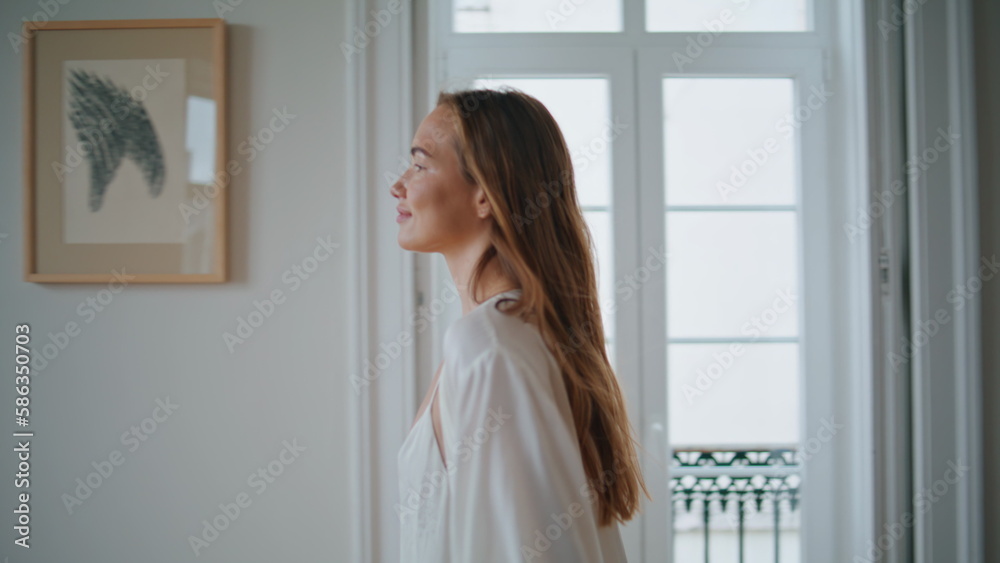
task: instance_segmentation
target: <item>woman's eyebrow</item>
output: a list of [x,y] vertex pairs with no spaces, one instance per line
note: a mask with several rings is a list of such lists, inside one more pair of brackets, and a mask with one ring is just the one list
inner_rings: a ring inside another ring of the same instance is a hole
[[412,146],[410,152],[411,155],[415,155],[419,152],[424,154],[427,158],[432,158],[432,155],[425,149],[419,146]]

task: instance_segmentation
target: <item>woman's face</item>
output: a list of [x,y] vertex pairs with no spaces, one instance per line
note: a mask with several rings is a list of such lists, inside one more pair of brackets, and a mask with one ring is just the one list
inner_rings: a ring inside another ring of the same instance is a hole
[[419,126],[412,141],[411,154],[411,165],[391,188],[391,194],[398,199],[398,243],[404,250],[446,253],[468,244],[469,240],[482,230],[489,215],[482,217],[476,212],[485,204],[485,196],[479,187],[466,181],[461,174],[459,160],[453,140],[456,134],[455,125],[450,119],[450,111],[446,106],[440,105],[429,113]]

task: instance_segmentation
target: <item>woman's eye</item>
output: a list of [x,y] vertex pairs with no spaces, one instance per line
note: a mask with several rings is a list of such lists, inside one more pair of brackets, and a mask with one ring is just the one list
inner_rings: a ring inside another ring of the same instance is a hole
[[415,163],[413,163],[413,166],[419,170],[425,170],[425,167]]

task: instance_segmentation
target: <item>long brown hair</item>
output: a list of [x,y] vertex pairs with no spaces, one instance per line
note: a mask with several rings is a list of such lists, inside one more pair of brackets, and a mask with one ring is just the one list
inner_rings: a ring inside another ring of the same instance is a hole
[[608,525],[615,519],[628,522],[640,509],[640,489],[650,499],[642,475],[623,395],[607,355],[592,252],[594,242],[578,202],[571,156],[559,126],[545,106],[535,98],[513,87],[441,92],[436,103],[449,108],[462,172],[468,182],[481,185],[492,207],[494,219],[490,246],[477,262],[471,278],[471,295],[476,296],[478,283],[489,262],[496,259],[503,275],[522,288],[520,300],[503,310],[536,325],[561,368],[588,481],[598,505],[599,525]]

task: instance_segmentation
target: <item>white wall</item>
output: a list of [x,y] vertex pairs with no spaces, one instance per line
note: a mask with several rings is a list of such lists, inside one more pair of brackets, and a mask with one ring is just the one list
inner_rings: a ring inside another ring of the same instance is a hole
[[[1000,36],[996,33],[995,24],[1000,18],[1000,4],[992,0],[975,0],[974,7],[976,64],[977,131],[979,166],[981,245],[980,254],[984,256],[1000,255],[1000,194],[998,190],[1000,182],[1000,98],[1000,68],[995,55],[1000,52]],[[983,382],[984,467],[983,478],[985,493],[985,563],[1000,563],[1000,516],[1000,433],[1000,364],[1000,284],[983,284],[982,306]]]
[[[5,531],[0,556],[14,562],[348,561],[352,513],[349,502],[347,406],[350,387],[345,365],[350,296],[346,294],[348,263],[346,159],[346,65],[339,44],[347,37],[346,2],[245,0],[224,16],[230,24],[230,158],[246,159],[235,150],[250,135],[267,126],[273,110],[285,108],[296,117],[245,169],[230,185],[231,282],[219,285],[130,285],[87,324],[76,307],[102,288],[91,284],[38,284],[22,282],[22,56],[15,53],[6,36],[40,9],[37,0],[4,0],[0,5],[0,100],[0,234],[0,299],[0,365],[5,373],[0,398],[7,433],[0,440],[0,501]],[[32,391],[31,550],[12,545],[15,459],[13,452],[13,326],[28,322],[39,346],[73,320],[83,329],[34,379]],[[218,17],[210,0],[63,0],[57,20]],[[246,343],[230,354],[221,335],[278,287],[289,297]],[[247,492],[252,503],[196,558],[187,538],[202,531],[201,521],[219,515],[218,503],[232,503],[239,492]],[[116,449],[125,459],[70,515],[61,498]],[[281,273],[313,253],[318,236],[342,245],[293,293]],[[158,397],[180,406],[132,453],[120,435],[153,414]],[[263,492],[247,484],[248,476],[278,457],[287,439],[305,448]]]

